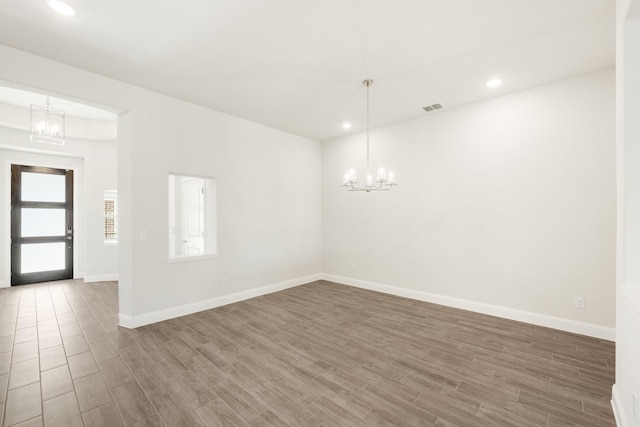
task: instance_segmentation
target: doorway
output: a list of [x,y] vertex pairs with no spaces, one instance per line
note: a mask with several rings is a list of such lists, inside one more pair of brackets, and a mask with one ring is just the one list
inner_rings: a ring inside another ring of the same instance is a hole
[[11,286],[73,278],[73,170],[18,165],[11,164]]

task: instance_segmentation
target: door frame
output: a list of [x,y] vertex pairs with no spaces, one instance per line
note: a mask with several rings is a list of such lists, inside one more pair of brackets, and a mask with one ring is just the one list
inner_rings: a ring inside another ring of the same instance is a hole
[[[17,164],[28,166],[41,167],[72,170],[74,175],[73,190],[73,223],[74,235],[73,258],[73,279],[84,278],[84,271],[78,271],[81,253],[84,253],[84,221],[81,221],[80,215],[84,210],[84,206],[80,206],[84,199],[81,201],[79,192],[84,185],[84,176],[83,172],[84,162],[84,157],[78,156],[59,155],[47,153],[22,151],[12,147],[4,147],[0,146],[0,150],[15,151],[22,153],[50,157],[50,160],[26,160],[15,157],[12,152],[5,160],[4,169],[5,180],[4,199],[0,208],[4,210],[4,235],[8,237],[4,241],[4,261],[0,260],[4,265],[5,277],[0,277],[0,288],[11,288],[11,243],[10,239],[11,233],[11,164]],[[59,158],[82,162],[80,164],[70,165]]]

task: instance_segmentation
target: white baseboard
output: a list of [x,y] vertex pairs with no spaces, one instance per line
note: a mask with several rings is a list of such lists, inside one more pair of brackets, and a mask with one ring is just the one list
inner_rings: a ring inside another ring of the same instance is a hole
[[[615,341],[615,329],[608,327],[535,313],[489,304],[392,286],[329,274],[315,274],[253,289],[174,307],[134,316],[119,314],[120,327],[134,328],[210,309],[302,285],[318,280],[325,280],[337,283],[418,300],[509,319],[612,341]],[[87,276],[84,282],[116,280],[107,275],[102,276]],[[100,280],[89,280],[93,278],[100,278]]]
[[85,275],[85,273],[83,272],[74,272],[73,277],[75,279],[83,279]]
[[322,274],[323,279],[337,283],[389,294],[442,305],[504,318],[565,331],[608,340],[615,341],[615,328],[608,327],[541,314],[468,300],[392,286],[329,274]]
[[615,383],[612,388],[612,398],[611,403],[616,423],[618,427],[628,427],[631,425],[627,420],[624,409],[618,389]]
[[152,312],[134,316],[119,314],[119,322],[120,326],[132,329],[149,324],[183,316],[253,298],[305,284],[322,279],[322,274],[315,274],[294,279],[278,283],[218,297]]
[[88,275],[84,276],[84,282],[86,283],[95,282],[114,281],[118,281],[118,274],[103,274],[101,275]]

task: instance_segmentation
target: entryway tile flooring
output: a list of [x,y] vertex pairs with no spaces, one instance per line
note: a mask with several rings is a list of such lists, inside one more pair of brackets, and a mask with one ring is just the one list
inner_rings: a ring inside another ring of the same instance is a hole
[[132,330],[117,327],[117,284],[113,282],[86,284],[78,280],[0,289],[0,415],[4,426],[199,426],[373,426],[378,425],[475,426],[615,426],[609,400],[614,377],[614,344],[610,342],[321,281],[235,304]]

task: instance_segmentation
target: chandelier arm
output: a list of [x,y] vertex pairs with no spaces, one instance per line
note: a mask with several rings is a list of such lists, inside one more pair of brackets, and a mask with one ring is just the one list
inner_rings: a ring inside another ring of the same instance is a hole
[[349,191],[363,191],[367,192],[378,191],[388,191],[392,189],[393,184],[385,183],[381,181],[376,181],[376,185],[372,186],[361,187],[353,185],[353,183],[346,183],[342,185]]
[[345,184],[345,187],[347,187],[348,191],[364,191],[368,192],[371,190],[367,187],[362,186],[358,186],[354,185],[354,182],[350,182],[347,184]]

